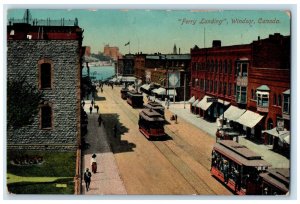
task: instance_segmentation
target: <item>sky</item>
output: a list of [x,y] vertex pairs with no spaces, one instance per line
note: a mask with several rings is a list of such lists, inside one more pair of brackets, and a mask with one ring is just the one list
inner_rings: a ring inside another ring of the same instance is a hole
[[[43,19],[58,19],[62,18],[69,19],[73,19],[78,18],[79,26],[84,29],[84,36],[83,45],[90,46],[93,53],[103,52],[103,48],[105,44],[119,47],[121,53],[125,54],[129,52],[134,53],[140,52],[147,53],[154,53],[159,52],[167,54],[172,52],[174,44],[181,49],[181,53],[189,53],[191,48],[197,45],[200,47],[211,47],[212,40],[222,40],[222,46],[240,44],[245,44],[250,43],[259,36],[263,39],[274,33],[280,33],[284,35],[290,35],[290,13],[286,11],[256,10],[249,11],[227,10],[222,11],[218,10],[115,10],[86,10],[81,9],[73,10],[58,10],[50,9],[46,10],[30,9],[32,18]],[[24,14],[24,9],[8,10],[7,19],[12,18],[17,18],[22,19]],[[123,45],[130,41],[130,46]],[[263,23],[262,20],[272,20],[267,22]],[[233,21],[239,19],[238,24]]]

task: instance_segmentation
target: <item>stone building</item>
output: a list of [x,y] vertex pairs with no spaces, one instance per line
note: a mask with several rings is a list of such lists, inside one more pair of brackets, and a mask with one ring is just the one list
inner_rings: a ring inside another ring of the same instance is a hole
[[30,23],[18,23],[10,22],[7,28],[7,74],[8,80],[17,79],[22,76],[26,76],[26,81],[31,84],[44,93],[44,97],[39,106],[39,113],[34,118],[33,124],[17,129],[8,128],[7,133],[7,149],[52,150],[67,151],[76,149],[80,143],[80,125],[81,95],[80,90],[81,82],[82,56],[84,52],[82,48],[83,30],[79,27],[77,19],[70,24],[70,21],[64,23],[60,26],[51,26],[51,20],[46,24],[42,25],[36,22]]

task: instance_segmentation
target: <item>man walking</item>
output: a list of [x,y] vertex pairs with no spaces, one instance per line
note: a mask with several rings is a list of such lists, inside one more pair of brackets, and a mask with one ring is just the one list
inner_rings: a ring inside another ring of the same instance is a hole
[[91,180],[91,175],[92,177],[91,172],[90,173],[88,168],[87,168],[84,174],[84,180],[86,184],[86,191],[90,190],[89,189],[90,184]]
[[90,109],[90,114],[92,114],[92,110],[93,108],[91,104]]
[[98,119],[98,123],[100,128],[102,122],[102,118],[100,114],[99,114]]

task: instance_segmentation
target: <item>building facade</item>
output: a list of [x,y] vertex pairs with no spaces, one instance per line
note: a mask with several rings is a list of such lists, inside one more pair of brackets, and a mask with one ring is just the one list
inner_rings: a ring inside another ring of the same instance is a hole
[[104,56],[108,56],[115,60],[116,61],[121,55],[119,51],[119,48],[115,46],[114,47],[110,46],[108,44],[104,46],[104,50],[103,52]]
[[26,77],[26,81],[31,84],[44,93],[43,99],[39,105],[39,113],[35,116],[32,124],[18,129],[8,128],[7,133],[7,149],[51,150],[66,151],[75,150],[80,143],[80,127],[81,96],[80,89],[81,83],[82,57],[84,53],[82,49],[83,30],[78,25],[76,21],[71,25],[52,26],[48,25],[40,26],[36,24],[18,23],[11,23],[7,28],[7,74],[8,80],[16,80],[20,77]]
[[[236,120],[248,134],[253,135],[259,140],[263,139],[260,130],[271,129],[277,126],[278,122],[284,121],[285,128],[289,130],[290,106],[290,36],[283,36],[276,33],[263,40],[259,39],[249,44],[228,46],[221,46],[221,41],[214,41],[211,48],[199,48],[196,46],[191,49],[191,56],[192,60],[191,65],[191,109],[195,114],[199,114],[206,119],[215,120],[231,105],[248,112],[244,118]],[[250,124],[249,119],[252,117],[256,124]],[[209,100],[206,98],[214,98]]]

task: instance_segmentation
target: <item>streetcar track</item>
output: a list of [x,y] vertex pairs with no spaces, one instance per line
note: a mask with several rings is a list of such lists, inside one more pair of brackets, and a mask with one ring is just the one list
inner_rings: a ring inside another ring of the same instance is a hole
[[[205,194],[209,195],[213,194],[217,194],[213,188],[209,187],[207,183],[205,183],[193,169],[191,169],[185,161],[173,151],[171,147],[169,147],[168,142],[171,141],[186,153],[192,158],[200,165],[204,168],[209,171],[210,167],[210,159],[207,159],[208,162],[202,163],[199,156],[194,155],[206,156],[203,154],[199,153],[199,151],[196,151],[194,147],[189,144],[185,141],[172,130],[168,127],[165,126],[165,131],[173,140],[161,141],[150,141],[162,154],[186,181],[198,194]],[[129,109],[126,105],[130,106],[126,101],[116,102],[121,99],[114,94],[106,92],[115,103],[124,107],[119,109],[126,114],[131,121],[136,124],[138,123],[138,116],[140,109],[132,109],[134,108]]]

